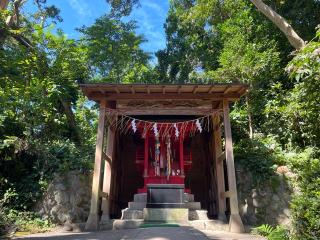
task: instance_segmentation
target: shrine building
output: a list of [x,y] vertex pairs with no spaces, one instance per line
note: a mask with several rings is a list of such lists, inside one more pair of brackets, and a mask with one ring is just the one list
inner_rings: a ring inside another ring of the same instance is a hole
[[235,171],[229,111],[229,105],[246,94],[248,86],[243,84],[170,84],[166,85],[150,84],[115,84],[93,83],[80,85],[83,92],[89,99],[98,102],[100,107],[92,187],[92,193],[90,213],[86,225],[87,230],[98,230],[102,224],[111,224],[114,229],[138,227],[149,222],[171,222],[188,224],[202,229],[212,225],[213,230],[217,224],[224,230],[235,232],[243,232],[244,228],[239,214]]

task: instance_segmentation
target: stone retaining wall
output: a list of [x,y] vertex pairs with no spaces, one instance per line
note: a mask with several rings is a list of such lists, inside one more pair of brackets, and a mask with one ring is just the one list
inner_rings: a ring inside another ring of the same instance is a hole
[[273,225],[281,224],[282,225],[290,225],[290,214],[289,205],[290,205],[292,189],[289,185],[288,179],[294,177],[289,171],[281,172],[281,169],[274,174],[269,181],[261,184],[254,184],[252,175],[237,165],[237,180],[239,207],[240,214],[245,225],[258,225],[267,223]]
[[49,184],[48,188],[41,201],[37,202],[36,209],[42,217],[47,218],[51,218],[54,222],[59,224],[63,224],[67,222],[85,222],[89,214],[90,209],[91,191],[91,186],[92,178],[91,174],[87,174],[81,173],[77,171],[72,171],[65,174],[55,174],[53,181]]

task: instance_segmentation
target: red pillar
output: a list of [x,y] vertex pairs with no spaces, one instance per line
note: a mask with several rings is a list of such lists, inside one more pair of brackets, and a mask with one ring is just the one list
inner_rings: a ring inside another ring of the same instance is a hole
[[184,140],[182,136],[183,135],[180,135],[179,144],[180,159],[180,163],[181,175],[184,176],[184,153],[183,140]]
[[149,160],[148,156],[149,150],[148,152],[149,148],[149,137],[148,130],[146,133],[144,145],[144,177],[147,177],[148,175],[148,158]]

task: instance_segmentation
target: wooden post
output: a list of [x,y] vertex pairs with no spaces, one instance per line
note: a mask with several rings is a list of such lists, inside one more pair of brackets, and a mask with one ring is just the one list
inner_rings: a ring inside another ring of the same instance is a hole
[[227,221],[225,213],[226,209],[226,200],[224,196],[225,188],[224,174],[223,159],[221,160],[220,158],[223,153],[222,150],[221,132],[220,123],[220,115],[216,114],[212,116],[213,126],[213,146],[214,158],[215,174],[217,186],[218,198],[218,207],[219,213],[218,218],[223,221]]
[[148,168],[149,152],[149,135],[147,130],[145,137],[144,146],[144,177],[147,177],[148,175],[148,170],[149,166]]
[[182,134],[180,134],[179,145],[180,157],[179,161],[180,159],[180,165],[181,175],[184,176],[184,152],[183,139],[184,141]]
[[99,120],[98,125],[97,138],[95,156],[95,160],[93,177],[92,186],[92,191],[91,202],[90,213],[86,223],[85,229],[88,230],[96,230],[98,229],[99,221],[99,211],[98,207],[99,203],[100,186],[101,174],[101,167],[103,155],[103,145],[105,125],[106,109],[106,102],[101,100],[100,105]]
[[109,127],[108,126],[107,141],[107,145],[104,164],[104,168],[103,189],[103,195],[104,193],[102,200],[101,209],[102,211],[101,222],[108,222],[110,219],[109,208],[110,202],[110,195],[111,175],[111,167],[113,159],[114,153],[115,133],[115,131]]
[[230,232],[237,232],[239,233],[244,232],[244,227],[241,219],[239,214],[237,194],[236,179],[234,161],[232,141],[231,127],[229,113],[229,104],[228,100],[224,99],[223,102],[224,125],[225,133],[225,145],[226,159],[228,179],[230,203],[230,208],[231,212],[229,222],[229,228]]

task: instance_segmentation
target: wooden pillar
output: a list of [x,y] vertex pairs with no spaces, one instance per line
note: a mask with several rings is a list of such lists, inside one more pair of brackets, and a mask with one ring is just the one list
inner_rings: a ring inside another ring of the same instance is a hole
[[184,176],[184,149],[183,142],[184,140],[182,134],[180,134],[179,145],[180,157],[179,161],[180,159],[180,165],[181,175]]
[[108,126],[107,141],[107,145],[106,152],[104,158],[105,162],[104,163],[103,192],[101,208],[102,211],[101,222],[108,222],[110,219],[109,207],[110,205],[110,195],[111,175],[112,164],[114,153],[115,135],[115,131],[109,127]]
[[237,194],[236,179],[234,161],[232,141],[231,127],[229,113],[229,104],[228,100],[224,99],[223,102],[224,127],[225,133],[225,143],[226,161],[228,178],[229,192],[228,194],[230,198],[230,209],[231,211],[229,223],[229,228],[230,232],[244,232],[244,227],[241,219],[239,214]]
[[226,217],[225,213],[226,209],[226,200],[224,195],[225,191],[224,169],[223,164],[225,158],[222,149],[221,131],[220,124],[220,115],[216,114],[212,116],[213,126],[213,147],[215,172],[215,176],[217,185],[218,199],[218,218],[223,221],[226,221]]
[[103,156],[103,144],[105,128],[106,106],[106,102],[101,100],[100,105],[99,118],[97,136],[95,156],[94,170],[93,174],[92,189],[91,204],[89,217],[88,217],[85,228],[87,230],[97,230],[99,225],[99,212],[98,205],[99,205],[101,186],[100,188],[101,176],[101,168]]
[[149,166],[148,168],[149,152],[149,134],[147,130],[145,137],[144,146],[144,177],[147,177],[148,175],[148,170]]

